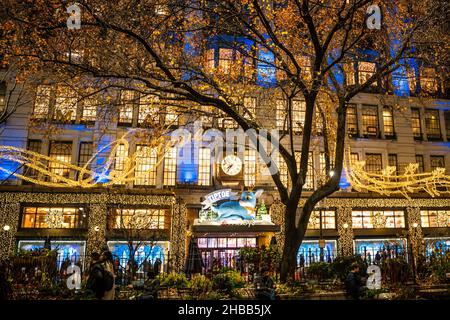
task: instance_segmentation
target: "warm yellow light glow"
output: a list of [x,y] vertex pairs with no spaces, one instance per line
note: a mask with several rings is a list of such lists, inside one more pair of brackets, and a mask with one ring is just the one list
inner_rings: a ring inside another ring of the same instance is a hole
[[[123,166],[118,170],[114,170],[114,166],[117,150],[120,146],[124,146],[125,150],[129,150],[129,142],[127,138],[134,131],[132,130],[120,138],[106,145],[99,150],[81,167],[54,158],[21,148],[10,146],[0,146],[0,159],[4,159],[19,164],[25,169],[29,168],[38,174],[38,178],[30,177],[10,170],[0,166],[0,170],[10,175],[29,182],[39,185],[51,187],[74,187],[89,188],[119,184],[123,184],[134,181],[134,170],[145,158],[142,150],[138,150],[132,154],[124,157]],[[158,138],[151,142],[152,146],[157,148],[158,152],[161,156],[159,160],[154,164],[146,167],[147,171],[141,173],[144,175],[150,173],[160,164],[166,151],[177,143],[183,144],[182,140],[175,142],[169,139]],[[68,168],[75,172],[74,178],[65,177],[49,170],[48,164],[50,161],[53,164]],[[111,149],[108,156],[99,171],[89,169],[96,158],[109,149]]]
[[450,193],[450,176],[445,174],[445,168],[437,168],[430,172],[422,173],[418,173],[418,163],[409,163],[405,168],[403,174],[396,174],[396,167],[388,166],[379,173],[370,173],[364,170],[365,161],[356,161],[352,162],[349,151],[345,168],[345,172],[348,180],[354,189],[358,191],[366,191],[375,192],[385,196],[398,195],[402,195],[410,200],[409,194],[424,192],[428,193],[432,197]]

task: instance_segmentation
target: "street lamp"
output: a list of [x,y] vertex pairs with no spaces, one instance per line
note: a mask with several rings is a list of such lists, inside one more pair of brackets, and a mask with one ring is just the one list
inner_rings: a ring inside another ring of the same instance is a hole
[[3,230],[5,231],[9,231],[10,230],[10,226],[8,225],[4,225]]

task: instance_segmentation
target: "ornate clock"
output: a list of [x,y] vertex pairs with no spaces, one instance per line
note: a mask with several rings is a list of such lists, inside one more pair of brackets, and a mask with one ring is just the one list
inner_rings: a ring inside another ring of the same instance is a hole
[[221,163],[221,168],[223,172],[224,173],[229,176],[235,176],[241,172],[242,170],[242,162],[240,158],[238,156],[234,155],[229,155],[224,158],[223,159]]

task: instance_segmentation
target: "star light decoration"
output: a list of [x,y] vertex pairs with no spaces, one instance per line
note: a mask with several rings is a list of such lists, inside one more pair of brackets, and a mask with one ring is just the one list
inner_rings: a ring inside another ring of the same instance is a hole
[[[102,147],[88,160],[84,166],[78,166],[35,152],[21,148],[10,146],[0,146],[0,158],[17,164],[24,167],[24,173],[28,168],[37,173],[38,178],[25,175],[1,166],[0,171],[23,180],[38,185],[61,188],[66,187],[71,187],[92,188],[101,186],[105,187],[134,181],[134,169],[141,164],[148,166],[148,170],[142,172],[142,176],[151,173],[162,161],[164,157],[162,155],[155,164],[149,167],[145,158],[149,156],[144,148],[128,156],[124,157],[123,162],[124,164],[121,170],[114,170],[117,149],[122,145],[128,150],[130,144],[128,140],[129,136],[141,134],[137,128],[129,131],[120,138]],[[167,138],[161,135],[157,138],[152,140],[149,146],[157,148],[157,153],[164,155],[166,151],[175,145],[183,145],[185,137],[181,137],[177,140],[173,139],[164,139]],[[49,162],[68,168],[76,172],[76,179],[69,178],[50,171],[48,165]],[[90,169],[95,160],[108,150],[110,147],[111,149],[104,165],[97,169],[97,171]]]
[[348,153],[348,162],[345,167],[345,172],[348,180],[354,189],[358,191],[366,191],[375,192],[385,196],[400,195],[410,199],[409,194],[422,192],[426,192],[432,197],[440,196],[442,194],[450,194],[450,176],[445,174],[445,168],[437,168],[430,172],[422,173],[418,173],[419,164],[415,163],[409,163],[405,168],[403,174],[395,174],[396,170],[396,166],[388,166],[379,173],[373,173],[365,171],[365,161],[352,161]]

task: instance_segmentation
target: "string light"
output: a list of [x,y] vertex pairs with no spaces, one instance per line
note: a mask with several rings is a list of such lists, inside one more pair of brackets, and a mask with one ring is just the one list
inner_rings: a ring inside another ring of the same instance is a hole
[[[145,157],[147,156],[145,148],[138,150],[132,154],[123,158],[123,170],[113,170],[118,148],[123,145],[125,150],[129,150],[129,142],[127,138],[130,134],[139,133],[137,128],[128,132],[120,138],[100,148],[82,167],[75,165],[35,152],[21,148],[10,146],[0,146],[0,159],[3,159],[14,162],[37,173],[38,178],[30,177],[0,166],[0,170],[7,174],[32,183],[38,185],[61,188],[62,187],[72,187],[91,188],[103,186],[105,187],[117,184],[123,184],[134,181],[133,173],[136,167],[142,164],[148,165],[145,161]],[[149,146],[157,148],[157,153],[162,155],[154,165],[150,165],[147,170],[140,173],[144,176],[154,171],[159,164],[163,161],[164,156],[168,150],[177,144],[183,144],[185,137],[181,137],[179,141],[170,140],[166,141],[160,137],[151,142]],[[61,174],[50,171],[48,167],[49,162],[72,170],[76,173],[77,179],[73,179],[62,176]],[[111,151],[108,157],[100,172],[96,172],[89,169],[94,160],[111,147]]]
[[402,195],[410,200],[409,194],[422,192],[426,192],[432,197],[440,196],[442,194],[450,194],[450,176],[445,174],[445,168],[435,168],[432,172],[422,173],[418,173],[418,163],[410,163],[406,166],[403,174],[395,174],[396,170],[396,166],[388,166],[379,173],[371,173],[364,170],[365,165],[365,161],[352,161],[350,156],[348,156],[349,162],[345,167],[345,172],[348,180],[352,186],[357,191],[364,191],[375,192],[385,196]]
[[51,209],[47,214],[44,219],[46,223],[49,228],[61,228],[63,225],[64,219],[63,212],[59,210],[55,209]]

